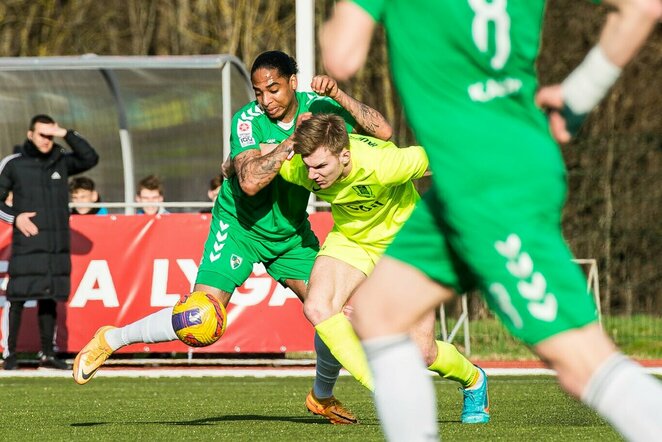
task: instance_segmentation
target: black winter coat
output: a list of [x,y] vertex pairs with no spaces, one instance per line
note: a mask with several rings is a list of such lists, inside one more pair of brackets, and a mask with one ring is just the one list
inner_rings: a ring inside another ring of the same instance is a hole
[[[39,234],[27,238],[13,225],[12,251],[8,269],[9,277],[7,296],[8,301],[21,301],[31,299],[47,299],[66,300],[70,292],[71,261],[70,256],[69,201],[68,176],[86,171],[97,164],[99,157],[94,149],[74,131],[68,131],[64,139],[74,152],[66,152],[62,146],[55,144],[48,154],[41,153],[31,141],[27,140],[17,153],[5,157],[0,164],[0,220],[14,224],[16,215],[25,212],[37,212],[30,220],[37,226]],[[4,202],[9,192],[13,190],[13,206],[7,206]]]

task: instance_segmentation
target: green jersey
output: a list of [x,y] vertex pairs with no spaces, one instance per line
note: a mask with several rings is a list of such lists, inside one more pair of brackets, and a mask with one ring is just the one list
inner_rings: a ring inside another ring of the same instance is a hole
[[564,165],[558,147],[550,135],[545,115],[533,103],[537,86],[535,65],[545,4],[542,0],[354,0],[376,19],[384,23],[388,37],[393,76],[417,139],[426,148],[434,176],[433,184],[385,254],[418,269],[430,278],[459,292],[480,287],[490,308],[496,312],[513,334],[532,346],[565,331],[580,328],[597,320],[595,305],[587,291],[582,270],[571,261],[572,255],[563,239],[559,221],[566,191]]
[[[277,175],[273,181],[254,196],[248,196],[243,191],[236,176],[224,181],[214,210],[219,210],[221,219],[235,221],[257,237],[269,240],[279,240],[289,237],[308,225],[306,212],[309,194],[306,189],[287,182],[281,177]],[[348,131],[352,131],[356,123],[349,113],[336,102],[328,97],[320,96],[311,92],[295,92],[298,103],[298,111],[290,125],[269,118],[255,101],[248,103],[233,116],[230,142],[232,159],[245,150],[260,149],[260,143],[270,144],[282,142],[293,133],[297,116],[304,112],[321,113],[334,113],[343,117],[347,123]]]
[[540,45],[540,33],[545,5],[545,0],[354,0],[376,20],[383,22],[387,32],[392,72],[410,123],[419,143],[426,147],[433,171],[440,170],[439,185],[451,187],[460,192],[470,192],[487,184],[484,177],[499,175],[499,169],[525,177],[550,172],[563,173],[563,165],[556,145],[549,135],[545,115],[534,105],[534,95],[537,88],[535,61]]

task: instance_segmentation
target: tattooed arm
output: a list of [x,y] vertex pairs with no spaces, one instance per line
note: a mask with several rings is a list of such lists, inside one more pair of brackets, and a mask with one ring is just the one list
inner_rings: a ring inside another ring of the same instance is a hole
[[358,101],[350,96],[339,88],[336,81],[331,77],[324,75],[320,75],[314,77],[311,83],[311,89],[320,95],[329,96],[349,112],[349,113],[364,130],[369,135],[384,140],[389,140],[393,132],[391,125],[386,120],[378,111],[365,104]]
[[261,151],[256,149],[246,151],[239,154],[233,160],[234,166],[241,188],[247,195],[252,196],[256,194],[265,187],[278,175],[281,165],[292,155],[294,143],[291,136],[277,146],[269,153],[262,156]]

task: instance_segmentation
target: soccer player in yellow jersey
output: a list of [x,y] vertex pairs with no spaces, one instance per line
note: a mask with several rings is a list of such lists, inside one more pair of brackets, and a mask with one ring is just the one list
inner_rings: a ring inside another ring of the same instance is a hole
[[[419,146],[399,148],[391,142],[354,134],[349,135],[341,118],[332,114],[317,114],[300,123],[292,138],[295,156],[281,166],[280,174],[286,180],[311,190],[321,199],[330,203],[334,226],[320,250],[313,266],[303,312],[341,364],[366,386],[372,389],[372,381],[365,355],[349,321],[342,310],[354,290],[369,275],[389,244],[414,209],[419,196],[411,180],[422,176],[428,167],[428,159],[423,148]],[[430,369],[449,379],[460,382],[464,388],[464,404],[461,418],[463,423],[484,423],[489,421],[489,411],[487,405],[487,382],[484,372],[461,355],[453,345],[434,339],[434,315],[432,312],[412,329],[412,336],[419,346]]]

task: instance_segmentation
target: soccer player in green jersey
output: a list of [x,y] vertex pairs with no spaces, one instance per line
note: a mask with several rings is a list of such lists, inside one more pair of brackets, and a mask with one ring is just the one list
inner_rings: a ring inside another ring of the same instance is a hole
[[[297,116],[304,112],[328,112],[340,114],[350,129],[356,127],[375,137],[389,139],[393,130],[380,113],[354,99],[341,90],[333,79],[327,76],[314,76],[311,86],[314,92],[297,92],[297,65],[293,58],[281,51],[271,51],[258,55],[251,69],[251,78],[256,99],[239,110],[233,117],[231,132],[231,157],[236,175],[224,181],[212,211],[212,221],[193,291],[202,291],[212,295],[226,306],[236,287],[242,285],[250,275],[254,264],[263,263],[271,277],[293,290],[302,301],[306,295],[306,285],[319,245],[308,220],[306,211],[309,192],[276,176],[279,168],[291,149],[290,143],[281,143],[293,133]],[[174,341],[177,337],[171,323],[172,308],[168,307],[124,327],[102,327],[75,358],[73,375],[76,382],[82,384],[89,382],[99,368],[115,350],[130,344]],[[331,394],[341,366],[316,335],[315,348],[318,355],[316,379],[306,404],[310,411],[325,417],[334,423],[354,423],[357,419]],[[280,143],[270,155],[261,156],[260,143]]]
[[[578,122],[599,102],[646,39],[662,15],[660,0],[603,0],[614,8],[595,47],[562,84],[542,88],[537,95],[535,65],[545,4],[544,0],[464,0],[442,1],[418,0],[358,0],[338,2],[333,16],[320,31],[320,42],[327,71],[341,80],[350,77],[365,61],[375,23],[381,21],[386,29],[392,73],[410,123],[419,142],[426,147],[434,177],[432,189],[426,193],[366,282],[357,291],[354,298],[354,325],[364,345],[375,380],[377,410],[388,440],[432,440],[438,437],[434,392],[417,349],[406,334],[409,328],[423,314],[451,297],[453,292],[479,287],[487,302],[511,332],[529,346],[556,371],[562,387],[608,420],[628,440],[657,440],[662,433],[662,385],[619,351],[597,323],[596,307],[585,289],[585,278],[563,240],[560,221],[566,188],[565,169],[556,141],[567,142]],[[549,110],[549,121],[536,104]]]
[[[342,311],[357,286],[366,279],[398,231],[413,211],[419,196],[411,180],[423,176],[428,167],[428,160],[422,146],[399,148],[391,142],[360,135],[348,135],[342,119],[334,114],[317,114],[300,123],[293,136],[294,152],[300,154],[282,164],[280,175],[288,181],[302,186],[330,204],[334,225],[317,255],[308,286],[308,294],[304,303],[304,312],[340,363],[367,387],[372,388],[369,370],[365,355],[348,319]],[[429,369],[448,379],[457,381],[463,385],[464,401],[461,417],[463,423],[484,423],[489,421],[489,411],[487,405],[487,380],[484,372],[461,355],[453,345],[434,339],[435,314],[431,312],[413,328],[412,333]]]

